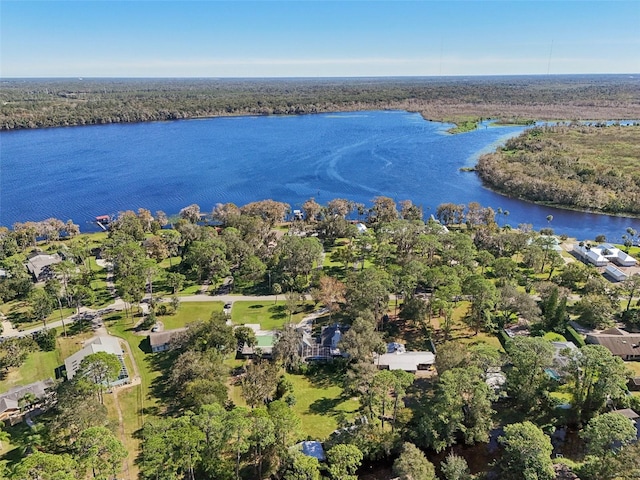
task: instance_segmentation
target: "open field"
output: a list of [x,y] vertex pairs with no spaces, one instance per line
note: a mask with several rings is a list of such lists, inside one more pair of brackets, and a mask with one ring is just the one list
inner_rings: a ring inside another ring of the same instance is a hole
[[208,320],[213,312],[222,312],[224,303],[216,301],[214,302],[182,302],[179,306],[177,312],[173,315],[166,315],[157,317],[163,324],[165,329],[167,330],[184,327],[189,323],[199,320]]
[[276,302],[270,301],[259,302],[251,301],[238,301],[233,303],[231,314],[231,318],[235,325],[246,324],[260,324],[263,330],[272,330],[282,328],[283,325],[290,322],[297,323],[306,315],[310,314],[313,310],[312,304],[308,302],[302,307],[298,309],[290,318],[289,314],[286,310],[286,303],[283,299]]

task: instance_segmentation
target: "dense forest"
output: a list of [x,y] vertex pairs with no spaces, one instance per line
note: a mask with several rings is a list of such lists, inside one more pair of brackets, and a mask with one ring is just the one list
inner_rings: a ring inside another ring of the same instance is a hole
[[485,184],[496,190],[522,199],[564,207],[618,214],[640,215],[640,126],[632,125],[589,126],[574,124],[572,125],[537,127],[526,131],[518,137],[508,140],[505,146],[493,153],[482,156],[477,164],[477,171]]
[[[0,477],[13,480],[138,478],[152,480],[314,479],[347,480],[367,478],[368,466],[384,462],[396,478],[430,480],[536,479],[579,478],[586,480],[630,480],[639,478],[640,448],[632,422],[612,409],[640,409],[640,395],[627,389],[629,377],[638,375],[638,361],[624,361],[601,345],[587,345],[572,325],[599,329],[622,324],[630,330],[640,325],[640,274],[630,274],[622,283],[609,282],[597,268],[577,261],[549,228],[534,233],[530,225],[508,226],[502,212],[476,204],[442,204],[426,223],[422,209],[407,199],[398,205],[389,197],[376,197],[371,208],[338,197],[323,205],[310,198],[292,220],[290,205],[269,199],[244,205],[220,204],[207,211],[194,204],[183,208],[176,220],[144,209],[123,212],[110,221],[108,233],[80,234],[75,224],[52,219],[0,228],[1,312],[19,329],[39,328],[39,335],[11,336],[0,342],[0,388],[41,379],[101,329],[128,346],[125,364],[138,374],[138,382],[105,391],[105,386],[121,369],[113,354],[86,356],[73,379],[57,382],[53,396],[45,403],[22,397],[22,411],[33,415],[34,427],[22,423],[0,431]],[[305,359],[300,321],[314,311],[311,333],[339,324],[341,354],[326,362]],[[435,366],[424,371],[382,370],[377,356],[399,342],[410,352],[435,350]],[[23,264],[38,251],[61,256],[48,278],[34,284]],[[273,354],[242,358],[243,345],[259,346],[257,333],[246,325],[258,322],[274,332]],[[158,326],[175,329],[167,351],[152,352],[147,337]],[[301,453],[295,445],[302,439],[324,441],[325,461]],[[226,284],[235,294],[232,306],[223,308],[219,292]],[[637,232],[627,229],[631,241],[622,248],[638,257]],[[66,315],[69,321],[54,329],[53,322]],[[472,465],[469,451],[484,452]],[[366,228],[348,219],[354,213]]]
[[230,115],[298,114],[373,109],[401,109],[420,112],[426,119],[459,123],[490,117],[506,122],[525,122],[532,119],[560,119],[581,120],[636,119],[640,108],[640,83],[632,77],[619,75],[577,76],[434,77],[309,79],[3,79],[0,94],[0,130],[61,126],[136,122]]

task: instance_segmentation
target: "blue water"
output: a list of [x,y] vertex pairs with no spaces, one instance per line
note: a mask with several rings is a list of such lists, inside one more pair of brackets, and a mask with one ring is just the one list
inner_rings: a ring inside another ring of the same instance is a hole
[[72,219],[86,231],[95,229],[90,222],[94,216],[142,207],[174,214],[188,204],[198,203],[203,211],[211,211],[217,202],[241,204],[269,198],[290,203],[294,209],[313,195],[320,204],[339,196],[370,205],[374,196],[383,195],[399,200],[408,199],[423,206],[427,217],[442,202],[467,203],[473,201],[511,212],[505,222],[511,224],[532,223],[536,229],[547,226],[546,216],[553,215],[551,226],[557,232],[585,239],[604,233],[611,240],[618,240],[629,225],[640,231],[640,220],[559,210],[510,199],[485,189],[474,173],[460,172],[460,167],[474,165],[479,154],[490,151],[508,138],[522,132],[523,126],[489,127],[454,136],[445,132],[450,125],[424,121],[418,113],[374,111],[300,116],[243,117],[2,132],[0,136],[0,225],[11,226],[14,222],[49,218]]

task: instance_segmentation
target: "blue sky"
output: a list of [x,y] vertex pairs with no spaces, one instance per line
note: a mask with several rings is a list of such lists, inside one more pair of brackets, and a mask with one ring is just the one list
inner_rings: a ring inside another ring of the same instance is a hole
[[0,75],[4,77],[215,77],[368,76],[605,73],[640,73],[640,1],[530,1],[522,0],[500,1],[278,1],[46,1],[0,0]]

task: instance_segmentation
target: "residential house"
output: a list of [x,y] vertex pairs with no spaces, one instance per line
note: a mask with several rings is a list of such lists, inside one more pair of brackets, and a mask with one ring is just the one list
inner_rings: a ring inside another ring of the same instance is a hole
[[51,255],[39,252],[35,252],[28,255],[26,264],[25,265],[27,269],[32,276],[35,282],[41,282],[54,277],[53,272],[51,267],[56,264],[62,262],[62,258],[57,254]]
[[112,387],[130,382],[129,376],[124,361],[124,355],[118,339],[110,336],[98,336],[87,341],[84,348],[78,352],[66,358],[64,362],[68,381],[73,379],[80,367],[82,360],[89,355],[100,352],[104,352],[116,355],[121,363],[121,371],[117,380],[111,383]]
[[599,250],[595,249],[582,245],[573,245],[573,251],[579,258],[585,262],[587,262],[599,267],[607,266],[610,262],[603,256]]
[[186,330],[186,328],[178,328],[180,329],[169,330],[161,332],[153,333],[149,334],[148,337],[152,353],[167,351],[169,348],[171,339],[177,334]]
[[50,378],[49,379],[32,383],[25,386],[17,386],[0,395],[0,421],[8,421],[13,425],[22,421],[24,411],[21,407],[20,402],[24,397],[31,398],[30,404],[40,408],[48,402],[54,395],[53,387],[55,386],[55,382]]
[[626,361],[635,360],[640,360],[640,334],[632,334],[619,328],[611,328],[599,333],[593,333],[587,334],[586,341],[588,343],[601,345],[610,350],[612,354],[621,358]]
[[631,267],[637,264],[637,260],[611,244],[600,244],[602,245],[590,247],[585,245],[574,245],[573,252],[584,261],[588,262],[600,267],[607,266],[611,262],[619,266],[626,267]]
[[347,331],[349,327],[337,324],[322,327],[320,336],[314,337],[306,332],[302,332],[301,351],[301,356],[306,360],[328,360],[336,357],[345,356],[346,354],[340,350],[339,346],[343,333]]
[[398,370],[403,370],[409,372],[415,372],[419,370],[431,370],[435,362],[435,353],[424,351],[406,351],[405,345],[393,342],[387,345],[387,353],[380,355],[374,354],[374,363],[379,369]]
[[628,386],[629,390],[636,391],[640,391],[640,376],[638,376],[629,379]]

